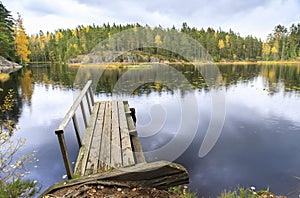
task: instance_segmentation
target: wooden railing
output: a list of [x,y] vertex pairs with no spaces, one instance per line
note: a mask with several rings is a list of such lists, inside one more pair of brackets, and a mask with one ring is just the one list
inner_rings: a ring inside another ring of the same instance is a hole
[[71,179],[73,175],[73,174],[67,148],[64,136],[64,132],[71,119],[72,119],[78,144],[80,148],[82,145],[82,141],[80,135],[80,129],[78,124],[78,120],[76,116],[76,112],[79,107],[81,108],[81,112],[82,114],[85,127],[86,128],[88,124],[85,107],[84,106],[83,99],[86,98],[89,114],[91,114],[93,106],[94,106],[94,99],[93,92],[91,86],[92,82],[90,79],[86,84],[83,89],[78,96],[71,107],[58,127],[55,131],[56,136],[57,135],[61,150],[68,178]]

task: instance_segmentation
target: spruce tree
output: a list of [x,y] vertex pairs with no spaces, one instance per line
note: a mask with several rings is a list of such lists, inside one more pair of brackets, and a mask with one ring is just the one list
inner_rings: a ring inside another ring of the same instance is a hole
[[7,59],[14,61],[15,59],[14,36],[14,21],[10,13],[10,11],[8,11],[2,3],[0,0],[0,56],[2,56]]

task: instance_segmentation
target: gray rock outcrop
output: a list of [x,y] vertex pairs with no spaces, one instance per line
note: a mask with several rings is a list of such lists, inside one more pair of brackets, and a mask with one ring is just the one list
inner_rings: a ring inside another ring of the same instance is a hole
[[18,70],[22,68],[22,66],[16,63],[9,61],[3,57],[1,55],[0,57],[0,73],[10,73]]

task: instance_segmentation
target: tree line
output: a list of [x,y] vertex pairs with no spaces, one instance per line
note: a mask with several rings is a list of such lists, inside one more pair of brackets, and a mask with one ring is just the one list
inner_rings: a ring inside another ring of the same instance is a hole
[[[119,25],[106,23],[102,25],[97,25],[79,26],[74,29],[59,29],[53,32],[46,32],[40,31],[38,34],[27,36],[24,29],[22,19],[20,15],[17,20],[13,19],[9,11],[0,3],[0,55],[8,59],[18,62],[66,62],[71,60],[76,62],[76,59],[82,55],[89,53],[99,42],[109,39],[115,34],[125,30],[132,32],[127,34],[128,38],[122,38],[111,41],[110,45],[115,45],[115,48],[122,48],[118,46],[121,41],[123,45],[135,47],[137,51],[149,53],[153,56],[162,54],[170,58],[177,58],[178,54],[171,52],[164,51],[160,49],[150,48],[147,49],[142,47],[146,41],[152,41],[157,47],[171,44],[180,48],[192,46],[190,39],[184,39],[180,40],[171,38],[169,32],[181,32],[190,36],[201,44],[211,56],[214,61],[257,61],[261,60],[268,61],[293,61],[300,60],[300,24],[293,24],[289,29],[281,25],[276,26],[271,34],[270,33],[265,41],[252,36],[248,36],[244,37],[231,30],[227,31],[220,29],[216,30],[212,28],[200,29],[194,27],[190,27],[184,22],[179,30],[174,27],[165,29],[160,26],[152,28],[135,24]],[[137,28],[145,28],[145,33],[140,34],[138,38],[133,36]],[[196,50],[186,48],[185,52]]]
[[[276,26],[265,42],[255,37],[251,36],[243,37],[231,30],[227,32],[220,29],[216,30],[209,28],[207,30],[188,27],[187,23],[184,23],[179,31],[174,27],[170,29],[164,29],[160,27],[151,28],[147,26],[142,28],[150,29],[149,34],[145,34],[145,39],[152,40],[155,44],[161,44],[167,42],[177,42],[179,46],[192,46],[183,41],[170,40],[167,35],[171,31],[183,32],[189,35],[201,44],[208,52],[212,56],[214,61],[255,61],[259,60],[272,61],[290,61],[299,60],[300,56],[300,23],[292,26],[288,29],[280,25]],[[65,61],[73,59],[79,55],[83,55],[88,53],[100,42],[111,37],[113,34],[130,29],[134,32],[135,27],[142,27],[138,24],[117,25],[115,24],[111,25],[108,23],[101,26],[97,25],[79,26],[74,29],[59,29],[53,33],[40,31],[40,33],[35,35],[31,35],[29,46],[31,53],[30,57],[32,61],[49,61],[53,62],[58,61]],[[130,36],[124,41],[128,45],[132,45],[136,46],[137,50],[146,51],[145,49],[138,47],[144,43],[136,44],[136,39],[131,39]],[[152,55],[159,54],[159,51],[154,49],[148,50]],[[173,56],[172,52],[169,56]]]

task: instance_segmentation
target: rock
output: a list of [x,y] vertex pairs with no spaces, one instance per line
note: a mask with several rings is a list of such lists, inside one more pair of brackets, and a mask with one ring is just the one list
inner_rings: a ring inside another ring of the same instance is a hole
[[137,188],[133,188],[132,191],[132,192],[136,192],[137,190]]
[[9,61],[3,57],[1,55],[0,57],[0,73],[10,73],[18,70],[22,68],[22,66],[16,63]]
[[95,193],[97,191],[95,189],[91,189],[90,191],[91,193]]

